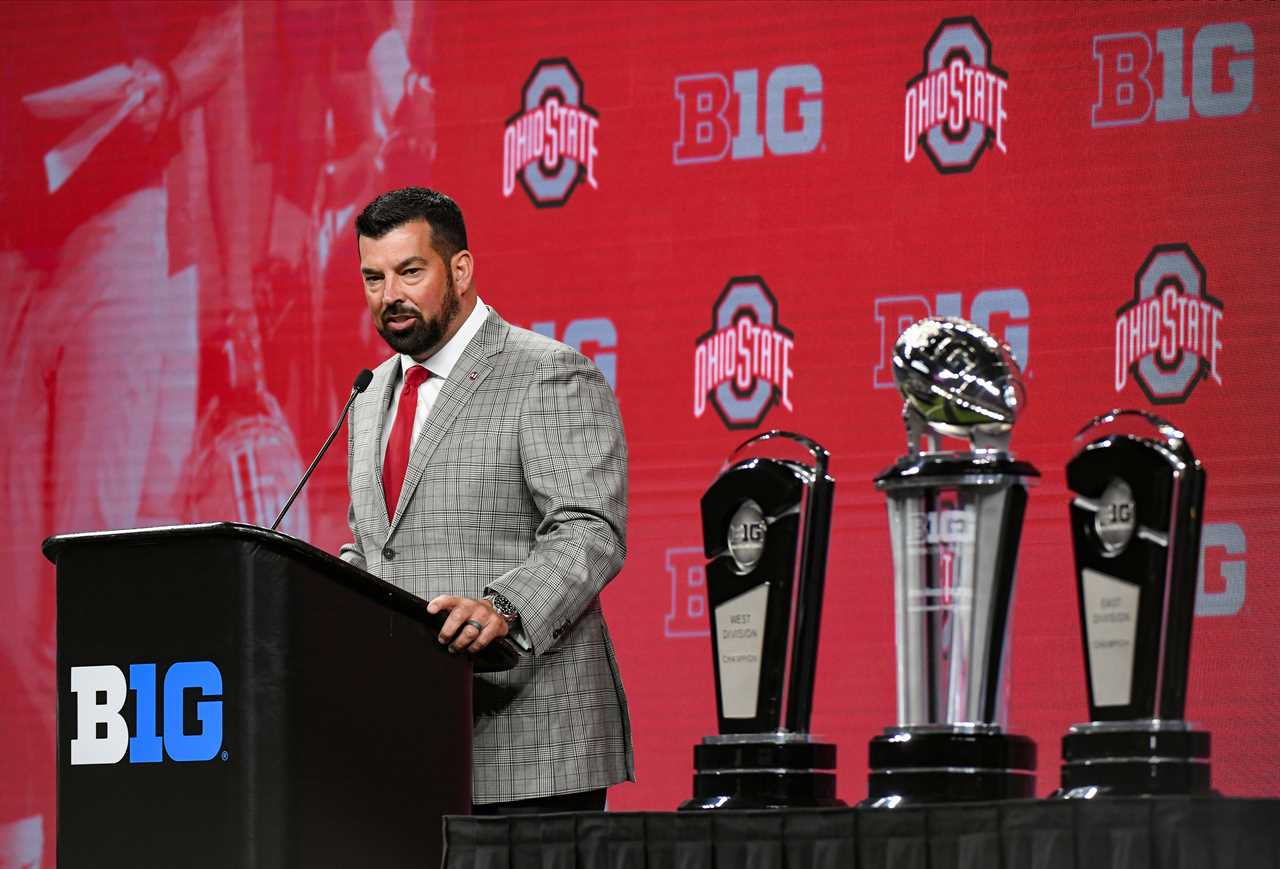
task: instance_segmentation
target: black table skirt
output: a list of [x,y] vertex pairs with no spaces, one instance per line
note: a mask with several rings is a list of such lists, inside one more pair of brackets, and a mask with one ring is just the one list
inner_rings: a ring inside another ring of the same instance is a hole
[[937,806],[889,811],[843,809],[670,813],[594,813],[491,817],[445,817],[445,869],[838,869],[1280,869],[1280,800],[1209,798],[1136,798],[1087,801],[1028,801]]

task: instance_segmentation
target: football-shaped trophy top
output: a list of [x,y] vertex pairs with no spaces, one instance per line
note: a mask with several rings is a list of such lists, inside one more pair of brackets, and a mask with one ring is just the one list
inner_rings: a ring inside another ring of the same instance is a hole
[[1005,448],[1014,422],[1025,405],[1025,389],[1019,367],[1009,346],[974,324],[956,317],[929,317],[910,325],[895,343],[892,360],[895,382],[906,403],[904,409],[912,451],[924,427],[936,434],[967,439],[980,448]]

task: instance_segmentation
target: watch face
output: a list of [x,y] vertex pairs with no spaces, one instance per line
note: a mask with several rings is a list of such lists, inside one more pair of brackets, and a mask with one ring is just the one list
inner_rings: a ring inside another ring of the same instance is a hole
[[757,503],[752,500],[746,500],[738,508],[729,523],[727,546],[739,574],[750,573],[758,565],[763,552],[767,530],[766,523],[761,509]]
[[1100,498],[1098,509],[1094,516],[1094,529],[1099,547],[1104,556],[1113,557],[1124,551],[1133,536],[1136,525],[1136,506],[1131,488],[1125,481],[1119,478],[1113,478]]
[[485,597],[493,607],[498,614],[508,621],[514,621],[518,616],[518,612],[512,602],[500,594],[494,593]]

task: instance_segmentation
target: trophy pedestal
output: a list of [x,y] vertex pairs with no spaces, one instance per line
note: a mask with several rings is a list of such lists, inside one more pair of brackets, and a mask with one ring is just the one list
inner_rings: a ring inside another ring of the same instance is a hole
[[1153,720],[1075,725],[1063,738],[1063,764],[1061,770],[1061,788],[1052,796],[1070,799],[1087,799],[1099,796],[1206,795],[1211,794],[1210,733],[1190,729],[1185,723]]
[[694,797],[680,805],[680,810],[714,809],[753,809],[839,807],[846,805],[835,796],[836,745],[830,743],[810,742],[802,735],[765,733],[705,738],[694,750]]
[[887,729],[885,734],[872,738],[869,749],[868,798],[860,806],[867,808],[891,808],[928,803],[1029,799],[1035,796],[1036,745],[1029,737],[998,732],[968,732],[961,730],[918,729],[907,727]]

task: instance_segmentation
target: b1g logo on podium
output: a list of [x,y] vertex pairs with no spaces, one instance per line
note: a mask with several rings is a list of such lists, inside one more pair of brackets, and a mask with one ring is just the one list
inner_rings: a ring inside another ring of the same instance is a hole
[[[70,691],[75,695],[76,731],[70,742],[70,765],[116,764],[127,756],[129,764],[162,762],[167,757],[174,762],[209,761],[221,752],[223,735],[223,700],[223,683],[221,671],[212,661],[189,661],[173,663],[163,675],[163,707],[158,707],[157,664],[151,663],[129,664],[127,681],[125,672],[113,665],[70,667]],[[194,708],[197,727],[191,733],[184,715],[184,696],[188,691],[199,692]],[[133,736],[123,712],[129,691],[135,692]]]
[[567,58],[540,59],[523,86],[521,111],[509,118],[504,129],[502,187],[504,197],[510,197],[519,183],[536,207],[562,207],[580,181],[585,180],[592,189],[599,189],[595,169],[599,120],[597,112],[584,102],[582,79]]
[[1223,303],[1207,293],[1206,271],[1187,243],[1158,245],[1152,249],[1135,276],[1134,298],[1115,311],[1115,392],[1123,391],[1131,376],[1152,404],[1184,403],[1206,375],[1220,385],[1219,354],[1223,348],[1221,337]]
[[791,387],[794,376],[792,361],[795,345],[794,336],[779,320],[777,301],[761,276],[734,276],[727,283],[713,306],[711,329],[696,340],[694,358],[694,416],[701,419],[709,403],[729,429],[746,429],[758,427],[772,407],[779,403],[788,411],[793,410]]
[[1008,86],[1008,74],[993,65],[991,42],[974,17],[945,18],[924,47],[924,71],[907,82],[904,104],[904,161],[912,162],[920,146],[941,174],[970,172],[989,145],[993,144],[1002,153],[1007,153],[1004,130],[1006,120],[1005,97]]
[[[1193,106],[1197,117],[1238,117],[1252,104],[1254,84],[1254,35],[1247,22],[1208,24],[1193,35],[1190,54],[1191,88],[1189,95],[1185,88],[1186,36],[1182,28],[1167,28],[1156,31],[1154,52],[1151,38],[1146,33],[1134,32],[1098,35],[1093,40],[1093,56],[1098,66],[1098,98],[1092,107],[1091,124],[1094,128],[1136,125],[1151,119],[1153,107],[1156,122],[1179,121],[1190,119]],[[1215,53],[1227,54],[1226,71],[1230,86],[1220,90],[1215,88]],[[1149,74],[1155,53],[1161,57],[1161,72],[1158,95]]]
[[[775,156],[787,156],[811,153],[818,148],[822,137],[823,83],[821,72],[812,63],[777,67],[769,72],[765,83],[763,105],[763,129],[760,123],[762,102],[759,88],[763,70],[743,69],[732,71],[732,83],[721,73],[686,74],[675,79],[674,94],[680,108],[679,139],[673,144],[673,165],[717,162],[729,157],[734,160],[761,158],[766,152]],[[787,106],[793,94],[800,125],[789,129]],[[728,116],[732,97],[737,97],[737,114],[732,121]]]

